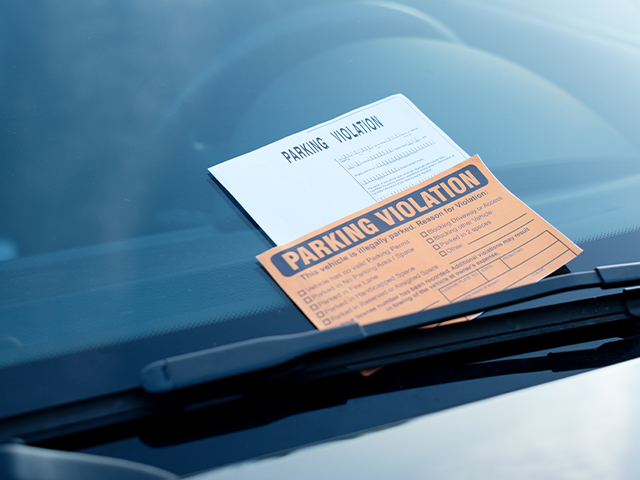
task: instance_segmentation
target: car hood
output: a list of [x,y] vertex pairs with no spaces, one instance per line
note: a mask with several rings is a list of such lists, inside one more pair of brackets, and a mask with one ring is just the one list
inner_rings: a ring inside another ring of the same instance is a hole
[[640,443],[640,358],[547,384],[529,388],[422,417],[381,430],[300,449],[285,455],[237,465],[195,476],[196,480],[241,479],[311,479],[466,478],[636,478],[640,464],[633,447]]

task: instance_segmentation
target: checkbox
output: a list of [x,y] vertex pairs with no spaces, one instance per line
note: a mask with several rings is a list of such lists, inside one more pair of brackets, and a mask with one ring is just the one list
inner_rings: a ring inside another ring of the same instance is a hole
[[428,234],[426,232],[422,232],[419,234],[423,237],[427,237]]
[[310,303],[312,302],[312,298],[310,297],[305,297],[304,300],[305,303]]
[[304,290],[300,290],[299,292],[298,290],[298,295],[301,296],[301,297],[306,295],[306,291]]
[[316,313],[316,314],[318,318],[322,318],[324,317],[324,313],[321,311],[319,312]]
[[427,238],[427,243],[431,244],[435,242],[434,241],[432,238]]
[[332,322],[328,319],[324,319],[326,320],[323,320],[323,324],[326,325],[330,325],[331,323]]
[[440,256],[444,257],[445,256],[448,254],[444,251],[440,251],[439,254],[440,252]]
[[433,245],[433,249],[435,250],[439,250],[441,248],[440,245],[439,245],[435,244],[437,245]]
[[318,305],[316,304],[314,304],[310,306],[311,310],[314,311],[318,309]]

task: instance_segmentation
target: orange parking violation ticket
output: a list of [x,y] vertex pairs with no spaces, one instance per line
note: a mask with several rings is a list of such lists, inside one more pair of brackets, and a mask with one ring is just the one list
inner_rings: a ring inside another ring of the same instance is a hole
[[417,185],[284,245],[276,247],[258,256],[258,260],[281,287],[319,330],[347,323],[369,324],[534,282],[548,275],[578,255],[582,250],[507,190],[491,173],[477,155]]

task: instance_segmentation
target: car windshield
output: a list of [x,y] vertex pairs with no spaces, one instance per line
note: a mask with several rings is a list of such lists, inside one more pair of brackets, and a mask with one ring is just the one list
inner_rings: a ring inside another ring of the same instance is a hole
[[492,0],[376,1],[349,2],[265,0],[65,1],[39,0],[1,3],[0,12],[0,368],[94,348],[111,348],[127,341],[183,332],[214,324],[238,325],[234,333],[202,343],[203,347],[261,335],[313,329],[254,259],[273,244],[220,189],[206,171],[209,167],[392,94],[403,93],[469,154],[478,153],[503,184],[588,253],[599,241],[636,232],[640,227],[640,144],[638,112],[640,108],[640,6],[630,0],[605,2]]
[[[92,351],[105,360],[99,375],[80,360],[57,364],[55,372],[80,391],[49,389],[45,395],[14,395],[1,406],[6,415],[138,386],[140,367],[159,358],[266,335],[301,332],[314,328],[260,266],[255,258],[274,244],[208,174],[207,168],[393,94],[403,94],[470,155],[477,154],[504,185],[585,251],[568,266],[574,271],[608,263],[636,262],[640,215],[640,123],[640,4],[631,0],[603,2],[495,0],[385,1],[199,0],[65,1],[0,2],[0,371]],[[125,360],[119,349],[136,341],[138,346]]]

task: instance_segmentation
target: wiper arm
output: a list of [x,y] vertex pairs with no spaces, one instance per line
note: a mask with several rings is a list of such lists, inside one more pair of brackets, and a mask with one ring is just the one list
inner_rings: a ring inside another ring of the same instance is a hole
[[[350,375],[323,379],[303,384],[259,385],[245,392],[242,399],[211,407],[204,402],[147,423],[137,432],[142,442],[153,447],[164,447],[263,426],[291,416],[347,404],[351,400],[401,391],[417,390],[455,383],[507,376],[531,375],[528,379],[540,384],[541,378],[535,374],[545,372],[545,380],[562,378],[581,371],[602,367],[637,357],[640,352],[640,338],[634,337],[627,339],[610,341],[593,347],[563,352],[547,353],[525,358],[511,358],[479,363],[444,365],[424,359],[387,366],[374,376]],[[425,402],[420,413],[425,414],[469,402],[453,395],[446,395],[437,402]],[[504,392],[493,390],[493,394]]]
[[[640,285],[640,263],[597,267],[594,271],[569,274],[545,279],[536,283],[434,309],[365,326],[354,324],[322,331],[313,331],[296,334],[260,338],[168,358],[151,363],[142,370],[142,386],[149,393],[164,393],[212,382],[250,374],[282,365],[305,356],[330,349],[353,345],[366,339],[373,339],[377,337],[401,335],[406,331],[483,311],[488,311],[559,293],[597,287],[607,289]],[[627,300],[627,308],[632,316],[640,316],[640,302],[635,295]]]

